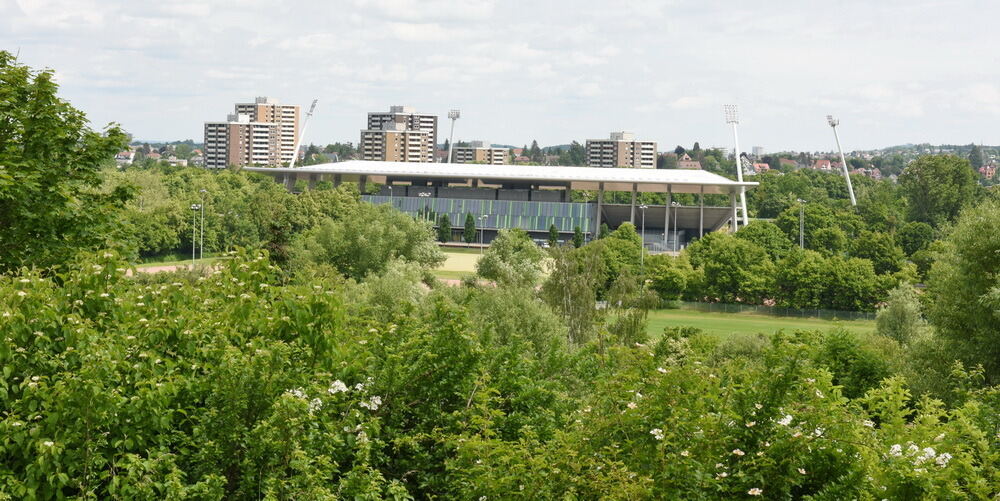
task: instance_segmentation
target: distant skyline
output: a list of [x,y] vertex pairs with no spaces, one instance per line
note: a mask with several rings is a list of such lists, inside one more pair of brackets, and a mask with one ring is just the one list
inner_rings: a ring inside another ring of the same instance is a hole
[[320,100],[305,139],[305,143],[358,142],[367,114],[401,103],[441,117],[440,143],[448,137],[447,110],[462,109],[454,138],[520,145],[536,140],[543,146],[607,137],[610,131],[627,130],[667,151],[677,145],[732,146],[731,132],[724,122],[721,105],[731,103],[741,107],[741,149],[828,151],[836,148],[825,115],[841,118],[840,134],[846,150],[869,149],[909,143],[958,144],[1000,144],[1000,61],[994,35],[1000,4],[988,1],[774,1],[736,4],[715,0],[525,2],[521,0],[435,0],[247,1],[0,0],[0,48],[19,53],[21,63],[56,70],[61,96],[86,113],[96,128],[115,120],[136,138],[201,141],[203,122],[223,119],[235,103],[266,95],[307,108],[313,97]]

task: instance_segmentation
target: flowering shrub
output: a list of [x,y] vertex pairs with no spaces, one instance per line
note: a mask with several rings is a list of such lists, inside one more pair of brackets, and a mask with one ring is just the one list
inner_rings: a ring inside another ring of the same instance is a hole
[[[265,254],[242,252],[204,276],[167,275],[139,280],[126,278],[126,266],[114,252],[83,257],[61,276],[44,278],[29,270],[0,279],[0,499],[95,498],[304,499],[519,498],[844,498],[889,499],[995,497],[998,492],[998,393],[970,385],[956,395],[952,408],[927,398],[913,399],[900,375],[852,386],[858,398],[848,398],[838,383],[851,366],[840,354],[824,360],[813,333],[782,335],[741,356],[721,356],[692,329],[678,329],[654,343],[568,345],[557,316],[528,289],[453,289],[425,292],[394,308],[363,284],[341,281],[286,285]],[[388,270],[397,281],[421,278]]]

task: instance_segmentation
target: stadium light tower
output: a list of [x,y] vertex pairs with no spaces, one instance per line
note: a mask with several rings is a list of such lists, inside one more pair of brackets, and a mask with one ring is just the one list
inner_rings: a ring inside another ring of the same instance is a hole
[[449,140],[448,163],[452,163],[452,154],[454,147],[454,129],[456,120],[460,117],[460,110],[454,109],[449,111],[448,117],[451,121],[451,130]]
[[837,130],[837,126],[839,125],[839,119],[835,119],[832,115],[827,115],[827,121],[833,130],[841,161],[842,168],[845,179],[846,180],[852,206],[856,206],[856,200],[849,174],[844,154],[842,149]]
[[[737,174],[737,179],[741,184],[743,181],[743,168],[739,143],[737,127],[739,123],[738,109],[736,105],[723,105],[727,125],[731,124],[733,129],[735,148],[735,159]],[[743,226],[748,225],[748,217],[745,193],[745,187],[740,186],[740,198],[741,208],[743,215]]]

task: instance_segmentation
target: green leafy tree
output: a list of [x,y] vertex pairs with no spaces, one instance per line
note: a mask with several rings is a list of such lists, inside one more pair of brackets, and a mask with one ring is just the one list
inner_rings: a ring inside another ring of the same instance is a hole
[[649,257],[646,262],[647,269],[646,274],[650,283],[650,288],[659,294],[660,298],[666,300],[679,300],[687,290],[694,272],[685,255],[676,258],[667,254],[656,254]]
[[766,251],[752,242],[736,238],[730,234],[714,233],[711,239],[703,238],[691,246],[690,254],[696,254],[703,276],[703,293],[712,300],[724,302],[743,302],[759,304],[770,295],[773,288],[774,266]]
[[949,341],[958,356],[972,364],[982,364],[990,381],[994,383],[1000,381],[1000,332],[997,328],[997,312],[1000,307],[1000,259],[1000,220],[996,216],[1000,211],[1000,201],[989,200],[963,213],[950,234],[943,242],[944,248],[931,268],[928,289],[931,299],[928,318],[939,334]]
[[438,218],[437,231],[437,239],[441,242],[447,242],[451,241],[452,235],[452,231],[450,217],[446,212]]
[[569,342],[581,344],[593,338],[601,320],[602,312],[596,308],[597,292],[605,283],[603,256],[594,245],[572,250],[564,246],[554,249],[550,253],[552,260],[551,272],[541,287],[541,296],[551,308],[559,314],[566,326]]
[[975,172],[967,160],[951,155],[929,155],[918,158],[907,166],[898,179],[903,193],[907,200],[909,209],[909,218],[914,221],[919,221],[938,226],[955,220],[962,208],[976,201],[978,194],[978,186]]
[[981,148],[974,143],[970,145],[970,151],[968,155],[968,159],[970,166],[974,169],[978,169],[984,165],[983,153]]
[[605,223],[602,222],[599,228],[598,233],[598,239],[603,239],[607,237],[611,232],[609,226]]
[[896,234],[897,241],[907,256],[912,256],[917,252],[927,248],[934,239],[934,230],[929,224],[917,221],[909,222],[902,226]]
[[574,229],[574,233],[572,239],[573,246],[576,248],[579,248],[583,246],[585,237],[580,227],[575,225]]
[[878,310],[876,321],[876,327],[879,334],[893,339],[902,344],[909,344],[911,340],[919,336],[925,327],[926,323],[922,316],[920,302],[917,292],[911,284],[903,283],[889,292],[885,305]]
[[544,253],[531,239],[524,230],[516,229],[501,230],[481,259],[476,264],[477,274],[485,279],[495,281],[499,286],[530,287],[535,285],[541,275]]
[[788,237],[778,226],[771,222],[759,220],[754,220],[735,234],[736,238],[754,243],[764,249],[771,258],[775,262],[781,259],[793,248],[794,244]]
[[91,130],[85,115],[57,96],[58,87],[50,70],[36,71],[18,63],[12,54],[0,50],[0,222],[0,273],[22,266],[50,267],[61,264],[81,250],[113,245],[126,239],[115,217],[133,191],[128,186],[120,186],[110,193],[100,193],[97,188],[101,185],[100,165],[111,162],[116,153],[126,146],[127,138],[117,125],[110,124],[101,133]]
[[872,261],[875,272],[879,274],[894,273],[900,270],[905,256],[904,252],[896,243],[894,238],[886,233],[865,231],[851,243],[850,254],[854,257],[865,259]]
[[548,243],[551,247],[555,247],[558,244],[559,234],[558,228],[553,224],[549,226],[548,235]]
[[471,213],[467,213],[465,220],[464,226],[463,239],[465,243],[470,244],[474,243],[476,240],[476,233],[477,233],[475,217]]

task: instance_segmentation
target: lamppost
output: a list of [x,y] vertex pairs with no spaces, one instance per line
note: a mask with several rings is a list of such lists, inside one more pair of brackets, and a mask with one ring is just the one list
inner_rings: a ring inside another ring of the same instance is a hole
[[202,201],[201,205],[199,203],[201,215],[200,230],[200,240],[199,244],[200,248],[199,255],[199,259],[203,259],[204,245],[204,213],[205,197],[208,190],[202,189],[200,190]]
[[[735,149],[735,161],[736,165],[738,182],[743,183],[743,169],[741,153],[739,144],[737,127],[739,123],[738,109],[736,105],[723,105],[726,123],[732,125],[734,137]],[[745,187],[740,186],[740,199],[741,209],[743,213],[742,217],[744,226],[748,225],[748,217],[745,193]],[[733,225],[737,225],[736,220]]]
[[393,201],[392,199],[393,195],[392,194],[393,190],[393,186],[390,184],[388,185],[389,195],[389,205],[391,206],[393,205]]
[[454,128],[456,120],[460,117],[460,110],[454,109],[449,111],[448,117],[451,121],[451,130],[449,140],[448,163],[452,163],[452,153],[454,149]]
[[670,205],[673,209],[674,225],[673,252],[676,253],[677,251],[677,240],[678,236],[677,223],[677,214],[680,203],[673,200]]
[[479,215],[480,225],[480,253],[483,254],[485,225],[485,222],[488,216],[485,214]]
[[197,238],[197,232],[198,228],[197,223],[197,219],[198,211],[201,210],[201,204],[193,204],[189,207],[192,211],[192,262],[194,262],[196,258],[196,251],[198,239]]
[[[429,220],[429,217],[427,204],[426,201],[423,205],[424,212],[424,216],[425,220]],[[425,199],[429,197],[430,197],[431,193],[427,192],[420,192],[419,194],[418,192],[418,197]]]
[[842,169],[847,185],[852,206],[856,206],[856,201],[845,158],[839,139],[839,136],[837,132],[837,127],[839,124],[839,119],[835,119],[832,115],[827,115],[827,121],[833,130],[841,161]]
[[796,200],[800,204],[799,225],[799,239],[800,249],[804,249],[804,205],[806,201],[800,198]]
[[642,211],[641,234],[641,243],[642,241],[640,252],[640,266],[641,270],[644,270],[645,239],[645,210],[649,207],[645,204],[643,204],[638,207]]

